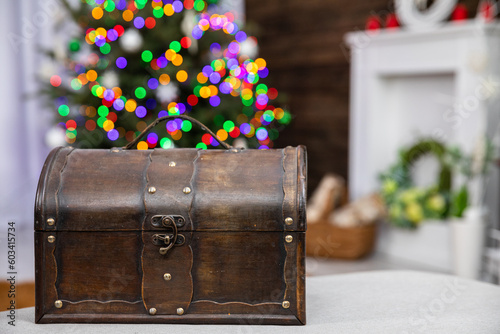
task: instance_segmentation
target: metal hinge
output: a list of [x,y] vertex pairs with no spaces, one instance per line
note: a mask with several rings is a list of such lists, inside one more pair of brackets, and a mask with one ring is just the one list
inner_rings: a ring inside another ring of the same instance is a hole
[[153,227],[166,227],[172,225],[170,224],[175,224],[177,228],[180,228],[184,226],[186,221],[183,216],[177,215],[156,215],[151,218],[151,223]]

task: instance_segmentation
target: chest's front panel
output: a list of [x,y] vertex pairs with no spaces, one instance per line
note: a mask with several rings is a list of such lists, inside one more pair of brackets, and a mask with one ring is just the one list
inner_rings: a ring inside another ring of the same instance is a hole
[[134,319],[146,322],[165,320],[176,322],[184,322],[195,317],[208,322],[207,314],[216,315],[225,322],[234,322],[237,318],[254,324],[259,318],[263,323],[277,317],[286,323],[294,323],[303,298],[297,289],[304,285],[304,259],[300,251],[304,245],[304,232],[194,232],[182,233],[185,244],[173,247],[165,254],[161,254],[158,246],[153,240],[156,232],[36,232],[37,251],[44,256],[38,262],[37,271],[43,271],[41,303],[36,305],[44,310],[43,322],[74,321],[84,321],[80,314],[87,314],[87,321],[107,321],[117,315],[133,315]]

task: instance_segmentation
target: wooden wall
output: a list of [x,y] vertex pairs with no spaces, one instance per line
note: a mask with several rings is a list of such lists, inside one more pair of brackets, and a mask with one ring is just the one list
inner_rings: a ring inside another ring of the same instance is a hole
[[[309,157],[309,191],[314,190],[324,173],[333,172],[348,178],[349,92],[349,58],[343,43],[343,36],[350,31],[364,29],[366,20],[370,13],[379,13],[383,15],[392,10],[393,0],[246,0],[246,15],[250,30],[255,26],[259,42],[261,56],[266,59],[270,72],[269,79],[279,92],[288,94],[289,107],[294,117],[292,124],[284,130],[277,141],[277,147],[303,144],[307,146]],[[474,12],[479,0],[460,1],[466,4],[470,12]]]

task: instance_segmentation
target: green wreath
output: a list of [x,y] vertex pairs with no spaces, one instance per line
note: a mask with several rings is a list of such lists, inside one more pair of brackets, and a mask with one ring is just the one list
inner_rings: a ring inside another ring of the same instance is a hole
[[[451,210],[451,189],[452,171],[447,149],[443,144],[435,140],[429,139],[425,139],[418,142],[410,148],[400,152],[398,162],[394,165],[386,172],[381,174],[382,188],[381,194],[386,204],[388,211],[388,217],[391,223],[397,226],[405,228],[416,228],[424,219],[444,219],[450,215]],[[411,172],[411,167],[417,160],[426,155],[433,155],[438,160],[440,169],[437,183],[427,188],[416,187],[413,182]]]

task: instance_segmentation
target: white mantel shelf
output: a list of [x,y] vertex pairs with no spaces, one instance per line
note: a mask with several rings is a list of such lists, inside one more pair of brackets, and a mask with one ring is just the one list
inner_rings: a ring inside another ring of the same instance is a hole
[[[482,49],[481,43],[488,43],[488,39],[500,37],[500,22],[484,24],[474,20],[464,22],[458,23],[451,22],[434,30],[420,31],[413,31],[402,28],[384,29],[377,31],[359,31],[346,34],[345,40],[351,51],[353,66],[360,66],[364,69],[367,61],[377,61],[377,72],[382,75],[445,72],[457,72],[457,68],[464,68],[467,64],[468,59],[463,58],[471,56],[466,50]],[[364,59],[360,64],[359,59]],[[367,60],[365,55],[369,55]]]
[[[351,51],[350,128],[349,172],[349,192],[352,200],[379,190],[378,175],[396,161],[398,149],[412,143],[419,138],[431,136],[446,143],[459,146],[468,153],[472,152],[481,135],[487,133],[490,137],[499,132],[500,116],[500,22],[494,22],[486,24],[473,20],[459,23],[449,23],[430,31],[411,31],[401,28],[375,32],[361,31],[348,33],[344,38]],[[491,175],[486,189],[477,189],[470,194],[473,199],[480,198],[482,192],[486,191],[486,204],[489,208],[491,221],[494,226],[499,226],[500,180],[497,168]],[[417,175],[417,180],[437,179],[436,175]],[[485,97],[493,86],[496,90],[495,94]],[[460,185],[462,180],[457,179],[454,186]]]
[[408,30],[403,27],[396,28],[382,29],[373,32],[365,30],[347,33],[344,39],[349,47],[365,47],[367,38],[372,43],[376,44],[393,43],[413,43],[420,40],[436,39],[437,40],[444,38],[463,38],[469,36],[474,36],[479,31],[488,34],[496,34],[500,33],[500,22],[493,22],[484,24],[474,20],[449,22],[435,29],[420,31]]

